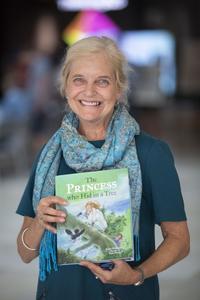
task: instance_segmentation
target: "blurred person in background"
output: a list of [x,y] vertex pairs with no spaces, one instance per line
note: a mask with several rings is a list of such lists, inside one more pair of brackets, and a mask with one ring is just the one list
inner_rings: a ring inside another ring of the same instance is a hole
[[18,54],[5,73],[4,82],[3,87],[4,85],[4,93],[2,101],[0,108],[0,123],[2,124],[7,123],[5,124],[14,123],[24,123],[30,120],[32,109],[32,99],[30,92],[27,88],[29,68],[29,64],[30,60],[29,53],[25,51],[23,51]]
[[5,91],[2,103],[2,115],[4,119],[13,120],[27,119],[32,118],[32,126],[33,132],[42,132],[52,104],[55,93],[55,89],[54,85],[56,74],[56,68],[53,63],[53,58],[58,45],[58,31],[56,22],[53,16],[46,15],[39,18],[35,25],[32,49],[21,50],[16,56],[13,63],[8,67],[9,71],[6,74],[4,80]]
[[4,90],[2,102],[0,106],[0,174],[3,175],[13,173],[18,173],[28,168],[30,155],[29,151],[30,131],[30,122],[32,115],[32,99],[30,91],[27,87],[30,57],[29,52],[25,51],[21,51],[16,54],[5,70],[4,73],[3,88]]
[[[57,64],[54,63],[54,59],[58,45],[58,30],[56,21],[54,17],[50,15],[42,15],[36,22],[34,26],[34,33],[31,47],[26,48],[17,52],[13,58],[11,63],[7,63],[7,68],[5,69],[3,98],[0,105],[0,129],[1,157],[7,163],[3,163],[2,171],[3,173],[5,168],[7,173],[13,170],[13,164],[17,172],[26,168],[33,156],[47,140],[50,133],[58,127],[58,119],[60,119],[62,113],[61,105],[59,105],[60,96],[56,92],[54,85],[57,74]],[[20,152],[25,154],[21,157]],[[20,160],[20,169],[18,167]]]
[[49,119],[51,114],[55,112],[56,106],[55,86],[54,85],[57,72],[57,66],[54,65],[54,56],[57,50],[59,37],[58,32],[57,24],[55,18],[50,15],[45,15],[40,17],[37,21],[35,25],[33,43],[33,48],[30,52],[31,59],[30,57],[29,76],[27,86],[32,98],[32,107],[31,130],[33,138],[33,149],[35,149],[33,152],[37,151],[44,142],[48,133]]
[[[111,39],[104,37],[90,37],[79,41],[68,49],[62,69],[61,82],[61,93],[67,99],[67,103],[71,110],[65,115],[60,128],[40,151],[34,165],[24,193],[16,212],[23,216],[24,220],[17,239],[18,251],[23,261],[28,263],[38,256],[40,260],[40,267],[37,294],[36,298],[52,300],[58,299],[89,300],[117,299],[119,300],[140,299],[159,300],[159,287],[157,274],[184,258],[189,253],[189,235],[179,181],[171,152],[166,143],[151,136],[141,131],[139,126],[135,119],[131,117],[125,105],[127,96],[128,84],[128,69],[126,60],[116,45]],[[83,261],[78,265],[70,265],[58,266],[56,258],[56,232],[55,223],[61,223],[67,221],[67,216],[61,211],[55,209],[56,204],[65,205],[65,200],[55,196],[55,176],[59,174],[71,174],[77,172],[93,171],[122,167],[128,168],[132,203],[133,228],[135,261],[131,262],[120,260],[115,260],[109,264],[107,269],[100,264],[95,264],[88,261]],[[156,223],[160,228],[164,239],[159,246],[155,249],[155,227]]]

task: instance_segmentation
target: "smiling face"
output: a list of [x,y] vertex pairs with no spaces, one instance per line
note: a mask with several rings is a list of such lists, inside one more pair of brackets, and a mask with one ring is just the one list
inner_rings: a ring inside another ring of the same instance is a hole
[[106,128],[113,112],[115,104],[120,95],[120,91],[117,87],[114,72],[111,64],[106,56],[102,52],[88,56],[80,57],[72,63],[68,77],[65,91],[68,101],[68,103],[73,112],[77,115],[80,121],[80,126],[89,127],[94,126],[94,131],[97,126]]

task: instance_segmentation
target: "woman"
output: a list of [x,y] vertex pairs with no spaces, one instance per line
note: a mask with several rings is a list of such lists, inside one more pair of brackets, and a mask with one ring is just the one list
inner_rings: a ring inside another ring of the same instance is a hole
[[[113,299],[127,300],[132,299],[142,299],[155,300],[159,299],[159,292],[157,274],[180,260],[189,253],[189,236],[179,182],[170,150],[165,143],[141,132],[137,123],[128,113],[124,105],[128,86],[127,79],[127,64],[123,56],[113,41],[108,38],[90,37],[77,42],[68,50],[62,70],[61,87],[62,95],[67,98],[67,102],[71,110],[65,117],[60,128],[41,151],[33,167],[32,173],[19,206],[16,212],[24,216],[24,221],[17,240],[18,251],[23,261],[28,263],[40,255],[40,278],[38,282],[37,299],[68,299],[72,300]],[[55,223],[63,223],[68,216],[55,209],[55,204],[64,205],[63,199],[54,196],[54,179],[57,174],[62,174],[119,167],[127,167],[129,171],[129,176],[132,200],[134,224],[133,231],[135,242],[135,260],[132,264],[119,260],[114,261],[114,268],[111,270],[84,260],[80,265],[57,266],[55,249],[56,235]],[[154,237],[154,229],[156,223],[160,226],[163,237],[162,243],[155,250]]]

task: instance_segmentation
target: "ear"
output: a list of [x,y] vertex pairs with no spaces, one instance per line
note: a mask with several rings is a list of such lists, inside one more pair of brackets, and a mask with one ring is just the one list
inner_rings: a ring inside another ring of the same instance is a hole
[[116,105],[118,101],[119,103],[119,100],[122,96],[122,92],[120,88],[118,86],[116,96],[117,101],[116,102]]
[[121,97],[121,93],[117,94],[115,106],[119,104]]
[[65,87],[64,94],[64,98],[67,99],[68,98],[67,95],[67,87]]

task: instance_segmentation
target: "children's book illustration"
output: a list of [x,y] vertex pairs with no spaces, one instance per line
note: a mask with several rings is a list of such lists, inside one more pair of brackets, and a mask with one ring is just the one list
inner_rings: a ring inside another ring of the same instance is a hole
[[105,262],[116,258],[120,259],[133,260],[133,245],[132,230],[131,203],[128,173],[128,169],[114,169],[92,172],[88,172],[56,176],[56,195],[66,199],[66,206],[63,207],[59,206],[57,208],[66,211],[67,215],[66,222],[57,224],[57,250],[58,264],[75,264],[84,259],[90,260],[94,262]]

